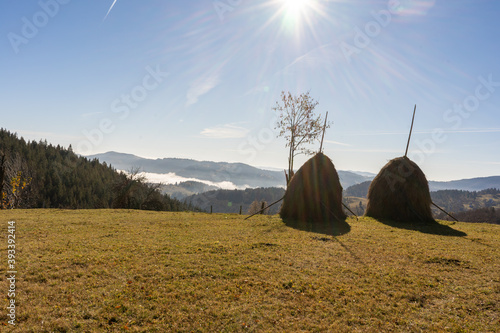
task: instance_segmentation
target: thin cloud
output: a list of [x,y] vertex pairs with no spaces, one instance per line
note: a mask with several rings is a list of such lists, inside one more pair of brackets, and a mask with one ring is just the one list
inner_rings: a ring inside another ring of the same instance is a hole
[[388,153],[401,154],[402,152],[402,150],[390,149],[335,149],[336,152],[347,152],[366,153]]
[[103,21],[106,20],[106,19],[113,8],[117,1],[118,0],[114,0],[106,15],[103,20]]
[[[467,128],[459,129],[453,130],[455,129],[451,129],[435,128],[437,129],[429,130],[413,131],[414,134],[433,134],[437,131],[449,134],[458,133],[500,133],[500,128],[486,128],[482,129],[478,128]],[[343,135],[364,136],[401,135],[408,135],[408,132],[400,131],[393,131],[395,132],[387,131],[382,132],[353,132],[343,133]]]
[[229,124],[224,124],[226,125],[221,125],[209,128],[205,128],[200,134],[208,138],[227,139],[243,138],[248,135],[249,131],[248,129],[242,127],[236,126]]
[[473,128],[469,129],[465,128],[467,129],[449,130],[445,130],[442,132],[447,133],[500,133],[500,128],[489,128],[481,129]]
[[329,44],[325,44],[315,48],[309,51],[304,54],[297,57],[289,64],[282,69],[279,73],[286,72],[294,66],[301,64],[305,64],[310,67],[316,67],[320,66],[325,63],[330,64],[331,58],[335,55],[332,51],[331,47],[333,46],[330,42]]
[[214,88],[220,83],[220,76],[218,72],[217,73],[213,73],[199,78],[194,81],[191,85],[187,93],[186,98],[187,98],[186,107],[197,103],[199,98],[209,92]]
[[336,141],[328,140],[324,140],[324,142],[337,145],[344,146],[352,146],[349,144]]
[[[291,62],[280,69],[272,75],[273,79],[279,78],[283,75],[291,72],[295,67],[300,66],[306,66],[306,68],[312,69],[320,67],[326,65],[330,65],[333,59],[337,56],[333,49],[333,45],[330,43],[328,43],[315,48],[297,57]],[[252,88],[243,94],[245,95],[243,96],[265,92],[266,93],[270,91],[271,84],[263,82],[259,85]]]
[[467,163],[477,164],[486,165],[500,165],[500,162],[490,161],[481,161],[473,160],[471,161],[467,161]]
[[427,14],[436,4],[436,0],[403,0],[399,2],[398,7],[391,9],[398,14],[396,15],[409,16],[422,16]]
[[[181,182],[193,181],[202,183],[207,185],[214,186],[219,188],[228,190],[241,189],[249,188],[251,186],[247,185],[239,186],[229,181],[216,182],[200,179],[189,177],[183,177],[178,175],[174,173],[165,173],[165,174],[145,172],[140,172],[138,175],[146,178],[149,182],[155,183],[170,184],[175,184]],[[121,171],[127,174],[127,171]]]
[[78,140],[82,138],[78,136],[76,136],[67,135],[51,132],[33,131],[25,130],[14,130],[14,132],[19,134],[21,136],[27,140],[47,139],[48,140]]

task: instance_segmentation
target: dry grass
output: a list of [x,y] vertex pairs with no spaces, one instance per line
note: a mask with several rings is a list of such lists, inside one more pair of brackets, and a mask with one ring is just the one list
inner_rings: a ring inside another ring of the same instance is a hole
[[[391,227],[370,218],[350,219],[351,232],[337,237],[293,229],[285,226],[278,216],[257,216],[245,222],[239,215],[179,213],[162,213],[116,210],[70,211],[48,210],[0,211],[3,234],[7,234],[7,220],[17,220],[18,268],[18,324],[14,330],[7,324],[5,295],[0,312],[0,332],[318,332],[498,332],[500,328],[500,227],[493,225],[458,223],[450,226],[468,235],[464,237],[436,235],[430,227],[421,231]],[[1,273],[5,276],[6,235],[0,245]],[[2,278],[0,289],[6,296],[7,282]]]

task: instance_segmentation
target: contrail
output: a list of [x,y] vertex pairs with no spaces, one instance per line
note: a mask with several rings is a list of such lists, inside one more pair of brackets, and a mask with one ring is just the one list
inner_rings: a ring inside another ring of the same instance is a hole
[[107,20],[106,19],[108,16],[110,12],[113,8],[117,1],[118,0],[114,0],[105,17],[103,20]]

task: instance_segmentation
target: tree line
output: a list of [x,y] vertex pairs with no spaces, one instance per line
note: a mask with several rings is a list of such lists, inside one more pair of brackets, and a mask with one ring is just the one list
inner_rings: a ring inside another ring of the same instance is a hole
[[100,162],[96,159],[91,160],[75,154],[70,146],[66,148],[49,144],[45,141],[26,141],[21,137],[4,129],[0,129],[0,209],[19,208],[54,208],[79,209],[117,208],[171,211],[196,210],[193,206],[181,202],[161,193],[157,185],[148,184],[144,178],[139,176],[138,169],[130,173],[119,172],[109,165]]

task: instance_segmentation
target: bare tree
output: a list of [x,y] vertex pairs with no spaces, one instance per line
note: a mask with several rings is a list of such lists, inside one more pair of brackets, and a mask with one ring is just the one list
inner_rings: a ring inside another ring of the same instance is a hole
[[29,207],[32,198],[30,185],[32,180],[30,176],[30,171],[26,163],[20,154],[14,154],[9,157],[0,152],[0,209],[7,208]]
[[319,103],[310,97],[309,92],[294,97],[290,92],[281,92],[281,105],[278,101],[273,109],[278,113],[278,119],[275,128],[280,130],[279,137],[284,137],[287,141],[286,145],[289,149],[288,165],[287,184],[293,175],[294,157],[300,154],[310,155],[315,152],[305,146],[312,143],[319,138],[324,129],[329,128],[331,123],[327,123],[323,124],[323,120],[321,115],[314,115],[314,109]]
[[260,210],[260,202],[256,200],[254,200],[250,206],[248,210],[248,214],[250,215],[255,214]]
[[138,198],[140,195],[140,185],[145,182],[145,177],[142,175],[140,175],[140,168],[132,168],[128,173],[121,172],[118,181],[114,185],[113,189],[115,193],[115,198],[113,204],[113,208],[139,208],[140,204]]
[[250,206],[248,210],[248,214],[251,215],[260,212],[260,214],[268,215],[269,213],[269,208],[265,209],[264,208],[268,206],[266,201],[262,201],[254,200]]

